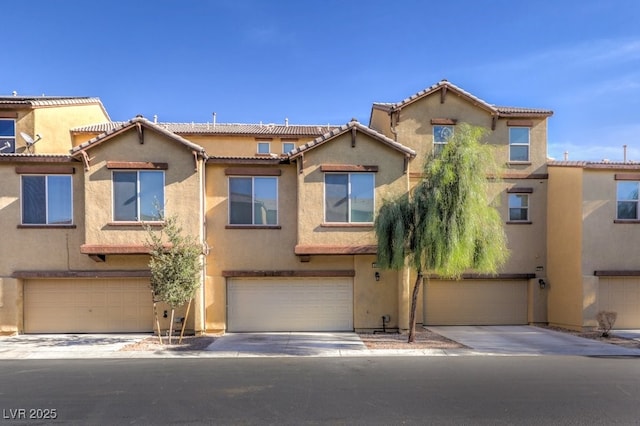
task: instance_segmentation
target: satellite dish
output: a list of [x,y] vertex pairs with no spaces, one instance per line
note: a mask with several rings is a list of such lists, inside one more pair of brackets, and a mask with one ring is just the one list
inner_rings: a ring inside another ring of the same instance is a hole
[[30,153],[33,153],[32,149],[33,145],[41,139],[41,135],[37,134],[36,133],[36,138],[35,140],[28,134],[24,132],[20,132],[21,137],[25,140],[27,149]]
[[27,144],[28,145],[32,145],[35,143],[34,140],[31,136],[24,132],[20,132],[21,137],[24,139]]

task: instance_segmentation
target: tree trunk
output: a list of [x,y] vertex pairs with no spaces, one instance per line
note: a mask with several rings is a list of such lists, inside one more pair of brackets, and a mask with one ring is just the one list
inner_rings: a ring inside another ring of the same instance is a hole
[[154,297],[153,299],[153,309],[155,321],[155,323],[160,344],[162,345],[163,343],[158,315],[157,308],[157,303]]
[[192,299],[190,299],[188,303],[184,319],[183,319],[180,336],[179,341],[178,343],[181,344],[182,342],[183,337],[190,309],[190,304],[191,306]]
[[169,345],[171,345],[172,341],[173,326],[175,309],[173,308],[172,307],[171,312],[168,339]]
[[415,282],[412,294],[411,307],[410,314],[408,343],[413,343],[415,339],[416,313],[417,304],[417,300],[420,288],[423,278],[423,274],[419,271],[417,274],[416,282]]

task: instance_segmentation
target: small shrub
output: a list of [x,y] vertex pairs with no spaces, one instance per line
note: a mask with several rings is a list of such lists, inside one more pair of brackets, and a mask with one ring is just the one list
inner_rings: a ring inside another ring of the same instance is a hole
[[609,332],[613,327],[616,321],[617,317],[617,313],[612,311],[600,311],[597,315],[598,328],[602,331],[602,337],[609,337]]

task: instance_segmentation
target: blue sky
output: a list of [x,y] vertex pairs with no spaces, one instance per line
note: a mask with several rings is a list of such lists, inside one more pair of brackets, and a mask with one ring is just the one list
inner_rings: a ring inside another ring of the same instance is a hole
[[446,1],[412,0],[379,1],[375,0],[223,0],[139,0],[32,0],[11,2],[3,6],[4,59],[0,68],[0,95],[9,95],[15,90],[21,95],[98,96],[113,120],[127,120],[140,113],[150,119],[157,113],[159,121],[208,122],[216,111],[218,122],[284,123],[285,117],[293,124],[344,124],[353,117],[368,125],[371,102],[397,102],[445,78],[492,104],[552,109],[555,113],[549,123],[549,155],[561,160],[566,150],[570,160],[622,160],[624,144],[628,145],[628,159],[640,162],[640,2],[636,0],[525,0],[450,0]]

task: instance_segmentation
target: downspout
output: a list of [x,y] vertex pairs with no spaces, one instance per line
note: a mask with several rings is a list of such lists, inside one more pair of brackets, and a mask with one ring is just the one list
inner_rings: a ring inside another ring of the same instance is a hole
[[202,259],[201,282],[200,296],[201,302],[198,307],[200,320],[199,328],[201,333],[206,333],[206,290],[205,292],[206,282],[207,260],[209,252],[209,248],[206,240],[207,236],[206,219],[206,161],[207,157],[205,153],[201,158],[202,163],[199,174],[200,183],[200,193],[199,197],[201,220],[201,231],[200,241],[202,242],[203,252]]

